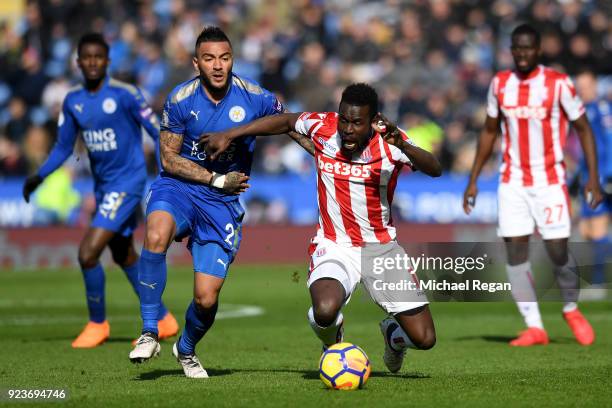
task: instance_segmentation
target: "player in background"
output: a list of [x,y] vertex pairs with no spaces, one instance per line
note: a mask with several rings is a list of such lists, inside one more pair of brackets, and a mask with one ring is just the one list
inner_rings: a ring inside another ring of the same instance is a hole
[[403,166],[407,165],[433,177],[441,175],[441,166],[433,155],[411,143],[405,134],[378,113],[378,97],[376,91],[365,83],[349,85],[343,92],[338,112],[284,114],[267,117],[221,133],[204,135],[202,139],[212,159],[224,157],[221,153],[241,138],[251,135],[274,135],[294,131],[312,139],[315,147],[319,217],[319,228],[309,251],[311,256],[308,284],[312,303],[307,315],[310,325],[325,347],[343,340],[343,316],[341,309],[348,302],[358,283],[363,280],[364,286],[374,301],[390,315],[380,323],[385,345],[384,361],[391,373],[400,370],[406,348],[429,349],[435,345],[435,329],[426,297],[422,291],[415,291],[410,301],[395,301],[389,291],[377,290],[376,286],[366,284],[370,271],[363,271],[372,260],[391,258],[405,253],[396,240],[396,231],[391,218],[391,205],[398,176]]
[[601,201],[595,144],[583,105],[567,75],[538,64],[540,52],[540,35],[533,27],[523,24],[514,29],[511,35],[511,50],[516,69],[496,73],[489,88],[486,120],[479,140],[477,153],[464,195],[463,208],[468,215],[475,204],[477,193],[476,182],[483,166],[490,156],[498,133],[501,127],[503,156],[500,172],[500,182],[498,190],[498,234],[505,240],[508,260],[507,271],[514,298],[527,326],[520,336],[509,343],[514,346],[528,346],[548,343],[548,336],[543,326],[534,288],[529,260],[528,242],[536,226],[544,241],[547,252],[555,266],[555,274],[564,300],[563,315],[579,343],[587,346],[595,340],[592,327],[577,308],[578,290],[578,278],[576,269],[568,250],[571,222],[563,153],[569,122],[577,132],[584,152],[588,169],[588,177],[583,186],[591,208],[595,208]]
[[[110,248],[114,262],[123,269],[134,290],[138,293],[138,255],[134,247],[133,232],[137,225],[138,215],[147,177],[145,161],[142,145],[142,126],[156,142],[159,135],[157,118],[136,87],[108,77],[109,47],[100,33],[89,33],[80,38],[77,50],[77,62],[85,81],[71,90],[65,98],[58,122],[58,138],[48,158],[35,175],[26,180],[23,189],[24,198],[28,203],[32,193],[48,175],[60,167],[72,153],[79,132],[88,151],[94,183],[96,210],[92,222],[80,244],[78,258],[84,278],[87,303],[89,312],[89,321],[82,332],[71,344],[76,348],[91,348],[101,344],[110,336],[110,326],[105,315],[105,274],[99,259],[105,247]],[[178,331],[178,324],[170,312],[163,306],[155,318],[164,337],[174,336]]]
[[[604,98],[599,98],[597,94],[597,78],[591,70],[583,70],[576,77],[576,87],[578,94],[585,103],[586,113],[592,128],[596,144],[600,178],[604,191],[604,201],[594,209],[590,208],[585,196],[581,195],[581,211],[580,232],[584,238],[592,242],[594,254],[593,276],[591,281],[592,285],[581,292],[581,297],[585,300],[598,300],[606,298],[605,279],[605,270],[606,262],[612,253],[611,243],[609,237],[609,220],[612,213],[612,102]],[[583,156],[579,164],[579,177],[582,186],[588,178],[588,169],[586,161]]]
[[[208,375],[195,354],[195,347],[214,322],[218,306],[218,297],[241,240],[241,225],[244,212],[237,195],[247,189],[255,142],[255,136],[236,141],[216,162],[211,162],[198,145],[200,137],[205,132],[224,130],[260,117],[281,113],[284,108],[275,96],[255,83],[232,72],[233,58],[232,44],[222,30],[216,27],[206,27],[196,39],[193,65],[199,72],[198,76],[175,87],[166,100],[161,123],[160,152],[163,171],[151,187],[146,213],[147,217],[144,247],[142,251],[140,273],[141,315],[143,322],[142,334],[129,356],[132,362],[142,362],[158,355],[160,348],[156,321],[161,305],[161,297],[167,280],[166,251],[174,239],[179,240],[189,235],[188,247],[193,258],[194,278],[193,299],[187,307],[185,327],[179,339],[173,346],[173,354],[182,366],[186,377],[207,379]],[[301,138],[300,144],[308,148],[309,141]]]

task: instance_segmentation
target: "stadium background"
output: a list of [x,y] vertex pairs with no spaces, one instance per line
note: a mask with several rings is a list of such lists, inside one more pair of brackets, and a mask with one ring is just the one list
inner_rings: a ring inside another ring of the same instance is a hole
[[[55,139],[57,115],[67,90],[81,79],[75,64],[75,42],[82,33],[92,30],[104,33],[111,46],[111,76],[139,85],[158,114],[170,88],[195,74],[190,61],[195,38],[204,25],[220,25],[234,42],[236,72],[254,79],[278,95],[291,111],[336,109],[341,89],[350,82],[365,81],[374,84],[380,94],[383,113],[406,129],[419,145],[434,152],[440,159],[446,174],[434,182],[406,171],[400,179],[394,205],[394,218],[411,224],[399,229],[402,240],[463,241],[495,239],[497,156],[488,163],[481,178],[478,206],[470,218],[463,215],[461,197],[475,152],[476,140],[485,115],[484,104],[488,84],[495,70],[510,68],[509,33],[519,20],[533,22],[542,32],[543,63],[572,74],[586,66],[598,73],[600,94],[612,98],[612,35],[609,3],[593,1],[513,1],[389,0],[385,1],[253,0],[209,1],[199,0],[43,0],[37,1],[0,1],[0,265],[22,267],[76,265],[76,246],[94,208],[87,156],[81,143],[63,168],[39,190],[33,204],[26,204],[21,197],[22,181],[44,161]],[[269,261],[303,262],[307,241],[317,220],[313,161],[290,139],[278,137],[258,141],[251,188],[243,198],[247,211],[245,238],[238,262]],[[577,137],[570,137],[568,147],[570,172],[579,155]],[[186,251],[176,245],[170,258],[177,262],[189,262]],[[155,174],[153,147],[145,136],[151,179]]]

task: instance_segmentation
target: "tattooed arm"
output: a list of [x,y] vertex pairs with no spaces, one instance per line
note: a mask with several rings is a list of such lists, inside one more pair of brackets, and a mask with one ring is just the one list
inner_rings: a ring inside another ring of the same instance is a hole
[[238,172],[231,172],[226,175],[222,175],[212,172],[190,160],[180,156],[180,152],[183,140],[182,135],[166,131],[162,131],[160,135],[160,156],[163,169],[169,173],[184,179],[221,188],[229,193],[238,194],[245,191],[250,186],[246,183],[250,177]]

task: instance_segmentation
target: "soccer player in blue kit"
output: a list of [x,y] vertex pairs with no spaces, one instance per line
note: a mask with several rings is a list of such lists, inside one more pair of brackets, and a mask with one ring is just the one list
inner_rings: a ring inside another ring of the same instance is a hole
[[[233,59],[231,43],[223,31],[216,27],[206,27],[196,39],[193,65],[200,72],[198,76],[175,87],[166,100],[161,123],[160,154],[163,171],[151,187],[146,212],[147,216],[145,240],[140,262],[140,296],[143,325],[142,334],[129,356],[131,361],[140,363],[158,355],[160,350],[156,317],[159,313],[160,301],[166,282],[166,252],[171,243],[189,235],[188,247],[193,257],[194,281],[194,296],[186,312],[186,323],[179,339],[173,346],[173,354],[182,366],[186,376],[192,378],[208,378],[207,373],[195,354],[195,346],[213,324],[218,306],[218,297],[241,240],[241,224],[244,212],[237,195],[246,190],[255,144],[255,136],[238,139],[214,162],[208,160],[199,140],[203,133],[219,131],[250,122],[261,117],[283,112],[284,108],[275,96],[255,83],[232,72]],[[296,134],[290,134],[292,138],[312,154],[314,149],[311,141]]]
[[[580,229],[582,236],[592,243],[594,255],[593,270],[590,287],[584,288],[581,294],[584,300],[601,300],[606,298],[605,279],[606,262],[612,255],[612,247],[609,237],[609,226],[612,213],[612,102],[604,97],[598,97],[597,88],[597,78],[591,70],[583,70],[577,74],[575,81],[577,91],[585,104],[586,113],[592,128],[597,150],[600,179],[604,194],[604,201],[594,209],[589,208],[588,201],[584,195],[581,196]],[[581,186],[588,180],[588,171],[585,159],[582,158],[579,164],[579,174]]]
[[[110,249],[113,259],[124,271],[134,289],[138,294],[138,255],[134,247],[132,234],[137,225],[139,208],[143,195],[147,176],[142,141],[142,126],[155,141],[159,138],[158,120],[136,87],[108,77],[109,47],[100,34],[92,33],[83,36],[77,45],[77,63],[84,77],[84,83],[72,89],[66,96],[58,121],[58,138],[48,158],[35,175],[26,179],[23,189],[24,198],[28,203],[32,193],[48,175],[60,167],[72,153],[79,132],[87,148],[94,180],[96,211],[90,226],[80,244],[78,258],[84,278],[89,316],[89,321],[82,332],[71,344],[76,348],[91,348],[102,344],[110,336],[110,327],[105,314],[105,277],[103,268],[99,261],[102,252],[107,245]],[[178,332],[178,323],[162,304],[154,321],[159,325],[160,337],[172,337]]]

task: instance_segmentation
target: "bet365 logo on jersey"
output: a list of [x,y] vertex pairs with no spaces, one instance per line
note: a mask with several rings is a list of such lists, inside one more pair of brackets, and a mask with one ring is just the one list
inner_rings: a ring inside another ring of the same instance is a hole
[[519,106],[513,107],[503,106],[502,110],[505,116],[509,118],[524,119],[531,119],[544,120],[547,116],[547,111],[546,107],[540,106]]
[[325,157],[319,156],[317,161],[318,167],[322,172],[331,173],[337,176],[364,178],[370,177],[371,173],[371,165],[354,164],[345,162],[334,161]]

